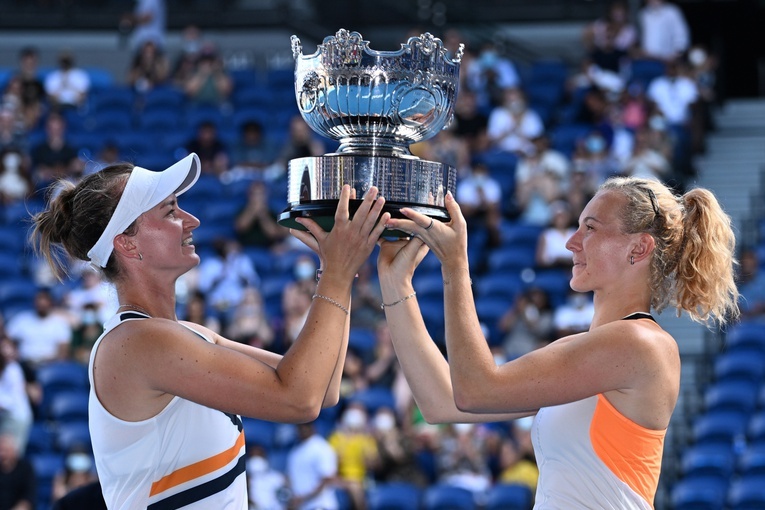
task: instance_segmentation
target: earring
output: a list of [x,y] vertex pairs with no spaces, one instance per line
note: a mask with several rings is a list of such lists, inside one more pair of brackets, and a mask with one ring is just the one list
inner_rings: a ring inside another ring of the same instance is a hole
[[142,261],[143,259],[143,257],[141,253],[139,251],[139,261]]
[[630,259],[630,264],[633,265],[634,265],[634,256],[631,256]]

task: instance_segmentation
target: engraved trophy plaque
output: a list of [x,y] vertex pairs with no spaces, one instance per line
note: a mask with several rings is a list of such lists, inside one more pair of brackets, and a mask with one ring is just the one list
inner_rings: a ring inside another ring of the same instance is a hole
[[[460,63],[463,51],[463,44],[451,59],[441,40],[427,33],[411,38],[397,51],[373,51],[359,33],[342,29],[334,36],[326,37],[313,55],[303,55],[300,40],[293,35],[291,41],[295,65],[295,89],[298,106],[303,118],[316,133],[339,142],[338,151],[321,156],[292,159],[288,165],[288,207],[279,215],[278,223],[289,228],[304,229],[294,218],[310,217],[326,230],[331,229],[342,186],[347,183],[356,191],[356,199],[351,199],[350,210],[352,215],[369,187],[376,186],[386,203],[383,209],[395,217],[402,217],[399,209],[409,207],[440,221],[450,221],[444,203],[446,191],[456,192],[456,169],[447,164],[423,160],[411,154],[409,145],[432,137],[451,122],[458,87]],[[403,237],[409,234],[387,230],[383,235],[389,237]]]

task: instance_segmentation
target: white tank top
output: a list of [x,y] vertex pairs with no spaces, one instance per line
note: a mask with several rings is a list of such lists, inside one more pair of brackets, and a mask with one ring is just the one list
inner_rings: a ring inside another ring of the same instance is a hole
[[248,504],[245,471],[245,439],[240,417],[203,406],[176,396],[162,411],[152,418],[135,422],[124,421],[110,414],[103,406],[96,395],[93,377],[93,361],[98,348],[105,335],[121,323],[130,320],[142,320],[149,317],[135,312],[117,313],[106,323],[105,330],[92,349],[88,371],[91,385],[89,403],[89,426],[97,471],[106,503],[110,510],[137,510],[198,509],[247,510]]
[[603,395],[596,395],[576,402],[540,409],[535,417],[531,431],[534,450],[540,473],[534,510],[571,509],[652,510],[660,472],[665,430],[649,430],[631,421],[614,408]]

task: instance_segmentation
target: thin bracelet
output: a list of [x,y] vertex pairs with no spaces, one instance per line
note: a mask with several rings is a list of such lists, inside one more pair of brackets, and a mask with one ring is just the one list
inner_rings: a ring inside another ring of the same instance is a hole
[[[448,275],[443,275],[442,273],[443,281],[444,285],[448,285],[451,284],[453,275],[455,273],[448,273]],[[462,268],[457,271],[459,271],[464,270],[468,272],[468,277],[469,275],[469,269],[467,268]],[[469,284],[473,285],[472,284],[472,278],[469,277]],[[448,276],[448,279],[445,277]]]
[[380,308],[383,309],[386,307],[392,307],[401,303],[415,296],[416,295],[416,291],[415,291],[410,294],[395,302],[387,304],[383,302],[382,304],[381,302]]
[[316,298],[320,298],[325,300],[344,311],[346,315],[349,315],[349,309],[344,306],[340,303],[331,298],[317,293],[312,296],[312,300]]

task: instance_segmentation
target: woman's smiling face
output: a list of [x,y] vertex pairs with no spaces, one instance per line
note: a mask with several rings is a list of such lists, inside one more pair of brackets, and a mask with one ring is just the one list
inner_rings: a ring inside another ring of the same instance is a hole
[[614,192],[599,192],[587,205],[580,216],[578,229],[567,242],[565,247],[573,253],[573,265],[571,287],[578,292],[585,292],[597,290],[607,283],[616,281],[629,263],[630,236],[622,231],[621,216],[626,200],[621,194]]
[[199,263],[199,257],[196,253],[191,232],[201,224],[195,216],[180,208],[175,195],[171,195],[166,199],[142,215],[135,241],[139,244],[141,254],[156,268],[181,265],[184,273]]

